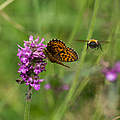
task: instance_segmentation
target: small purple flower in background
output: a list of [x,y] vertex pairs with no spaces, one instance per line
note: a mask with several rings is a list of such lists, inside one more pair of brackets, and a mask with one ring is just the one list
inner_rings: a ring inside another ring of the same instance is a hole
[[[58,87],[57,86],[57,90],[56,88],[55,91],[58,90],[62,91],[65,90],[69,90],[69,85],[65,84],[63,85],[62,85]],[[49,84],[45,84],[44,87],[46,90],[52,89],[51,88],[51,84],[47,83]]]
[[116,72],[120,73],[120,62],[116,62],[115,66],[113,68]]
[[62,86],[63,91],[64,90],[69,90],[69,85],[65,84]]
[[117,73],[111,70],[107,72],[106,73],[105,75],[107,80],[111,82],[114,82],[117,78]]
[[51,85],[49,84],[45,84],[44,87],[47,91],[48,90],[51,88]]
[[[102,63],[103,67],[102,72],[103,72],[107,80],[111,82],[115,82],[119,73],[120,73],[120,62],[116,62],[116,63],[111,69],[108,65],[107,67],[103,64]],[[105,61],[104,62],[105,64]]]
[[38,43],[39,39],[39,36],[37,39],[33,40],[33,36],[30,36],[29,39],[29,41],[24,41],[24,47],[22,47],[19,45],[18,44],[18,48],[19,46],[17,56],[19,57],[20,61],[20,63],[18,64],[20,67],[18,71],[19,74],[20,72],[20,77],[21,77],[23,82],[27,85],[32,88],[32,86],[35,90],[39,90],[40,88],[40,84],[43,80],[44,79],[40,79],[38,75],[41,72],[45,71],[45,67],[47,63],[46,64],[44,60],[46,59],[46,58],[43,52],[44,48],[47,47],[47,46],[42,43],[44,40],[44,38],[42,39],[40,43]]

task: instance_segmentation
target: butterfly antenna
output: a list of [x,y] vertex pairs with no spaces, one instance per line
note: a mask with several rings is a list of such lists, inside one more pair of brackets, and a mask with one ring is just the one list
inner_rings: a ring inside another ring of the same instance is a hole
[[59,64],[65,67],[70,68],[70,67],[66,65],[59,61],[60,62],[56,62]]

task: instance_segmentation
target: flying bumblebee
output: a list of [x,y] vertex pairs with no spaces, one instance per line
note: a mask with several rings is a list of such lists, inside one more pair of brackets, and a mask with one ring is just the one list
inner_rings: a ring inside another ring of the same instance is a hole
[[108,41],[100,41],[93,39],[89,39],[91,40],[76,40],[82,42],[87,42],[87,50],[90,46],[91,49],[98,48],[96,49],[101,49],[102,51],[101,43],[108,43]]

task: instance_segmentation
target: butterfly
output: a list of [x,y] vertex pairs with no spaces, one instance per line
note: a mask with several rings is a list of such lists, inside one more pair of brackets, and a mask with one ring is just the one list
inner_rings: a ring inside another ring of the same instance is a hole
[[108,43],[110,41],[100,41],[93,39],[89,39],[91,40],[76,40],[82,42],[87,42],[87,50],[89,47],[93,49],[95,48],[103,50],[102,49],[101,43]]
[[78,56],[77,54],[72,48],[66,47],[65,43],[62,41],[57,39],[53,39],[49,42],[48,42],[47,46],[44,50],[44,53],[52,63],[56,63],[64,66],[70,68],[70,67],[62,63],[63,62],[73,62],[78,60]]

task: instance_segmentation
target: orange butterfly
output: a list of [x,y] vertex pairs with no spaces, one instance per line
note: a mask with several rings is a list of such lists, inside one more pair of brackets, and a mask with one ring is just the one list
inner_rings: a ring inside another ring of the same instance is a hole
[[61,41],[56,39],[57,40],[54,39],[49,42],[48,43],[46,49],[44,49],[44,54],[45,52],[46,58],[47,56],[49,60],[54,63],[57,63],[66,67],[70,68],[70,67],[62,63],[63,62],[73,62],[78,60],[78,55],[77,54],[72,48],[66,47],[65,43]]

